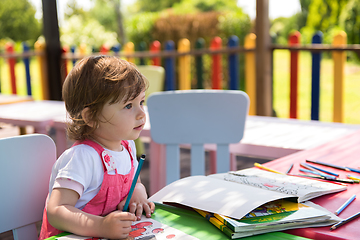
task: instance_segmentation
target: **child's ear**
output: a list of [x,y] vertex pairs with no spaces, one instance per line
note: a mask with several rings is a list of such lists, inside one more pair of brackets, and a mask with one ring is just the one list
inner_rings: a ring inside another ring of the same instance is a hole
[[90,115],[90,109],[87,107],[83,109],[81,113],[82,117],[84,120],[85,124],[92,128],[94,127],[94,122],[90,120],[89,113]]

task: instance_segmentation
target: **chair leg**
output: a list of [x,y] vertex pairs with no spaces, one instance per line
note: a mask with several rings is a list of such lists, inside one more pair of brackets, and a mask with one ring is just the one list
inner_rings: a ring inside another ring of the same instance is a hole
[[38,239],[37,235],[37,231],[36,226],[33,222],[33,224],[28,225],[15,229],[13,229],[13,234],[14,240],[36,240]]
[[232,153],[230,153],[230,169],[231,171],[235,171],[237,170],[237,166],[236,155]]
[[209,168],[210,174],[215,174],[217,172],[216,161],[217,163],[216,151],[212,150],[209,151],[210,163]]
[[157,192],[158,191],[166,185],[166,154],[166,150],[165,145],[155,143],[152,139],[150,145],[150,158],[151,158],[149,166],[149,170],[150,172],[149,177],[150,187],[149,192],[150,196]]

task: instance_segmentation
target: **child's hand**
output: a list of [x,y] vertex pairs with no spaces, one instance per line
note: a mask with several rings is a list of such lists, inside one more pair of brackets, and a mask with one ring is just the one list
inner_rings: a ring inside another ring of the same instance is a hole
[[[140,220],[142,214],[144,210],[147,218],[152,216],[150,215],[154,212],[155,206],[156,205],[152,202],[148,201],[146,191],[144,186],[142,183],[138,182],[135,187],[129,206],[129,212],[135,214],[137,218],[137,220]],[[125,204],[126,199],[122,200],[118,206],[118,210],[122,210]]]
[[128,236],[131,230],[131,225],[133,221],[136,221],[136,217],[133,213],[117,211],[114,211],[104,217],[101,225],[101,229],[103,233],[102,236],[106,236],[106,238],[114,239],[125,238]]

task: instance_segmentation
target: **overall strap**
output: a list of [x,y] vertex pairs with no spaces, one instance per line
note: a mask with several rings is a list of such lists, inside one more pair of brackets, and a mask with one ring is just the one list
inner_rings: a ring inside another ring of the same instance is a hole
[[129,142],[125,140],[122,140],[121,143],[129,153],[131,159],[131,163],[133,163],[133,157],[131,147],[129,146]]
[[[105,149],[99,144],[94,141],[87,139],[83,141],[76,141],[72,146],[80,145],[81,144],[85,144],[92,147],[93,148],[97,151],[99,155],[102,160],[104,171],[107,171],[107,168],[103,160],[103,152]],[[133,166],[133,157],[131,148],[129,145],[128,141],[124,140],[122,140],[121,143],[129,153],[131,159],[131,163]]]
[[72,147],[78,145],[82,144],[86,144],[86,145],[90,146],[96,150],[100,156],[101,156],[101,155],[104,150],[104,148],[99,144],[91,140],[87,139],[83,141],[76,141],[72,146]]

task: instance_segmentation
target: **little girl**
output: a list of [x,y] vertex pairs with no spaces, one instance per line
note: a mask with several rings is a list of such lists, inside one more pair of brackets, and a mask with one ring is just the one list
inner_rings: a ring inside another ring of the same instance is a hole
[[127,237],[131,229],[132,222],[140,218],[144,210],[147,217],[151,217],[155,207],[154,203],[148,201],[145,187],[138,178],[129,206],[129,212],[122,212],[138,163],[136,159],[136,148],[133,140],[137,139],[144,126],[146,119],[144,109],[145,91],[147,87],[147,79],[130,63],[117,57],[105,56],[93,56],[81,60],[71,71],[64,82],[62,95],[71,121],[68,126],[68,137],[77,142],[60,156],[53,167],[49,187],[49,194],[44,212],[42,227],[39,239],[41,240],[65,231],[84,236],[108,238],[115,239]]

